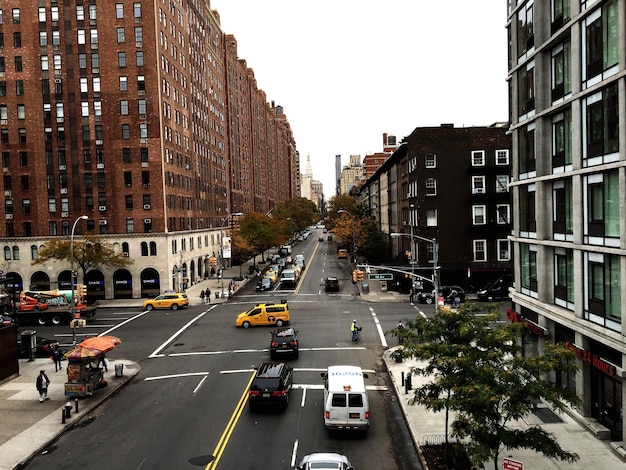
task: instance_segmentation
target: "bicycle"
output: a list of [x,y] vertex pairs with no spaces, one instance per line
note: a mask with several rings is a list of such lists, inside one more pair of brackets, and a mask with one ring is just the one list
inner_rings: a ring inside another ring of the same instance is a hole
[[357,342],[357,344],[360,338],[362,327],[356,327],[356,329],[352,331],[352,341]]

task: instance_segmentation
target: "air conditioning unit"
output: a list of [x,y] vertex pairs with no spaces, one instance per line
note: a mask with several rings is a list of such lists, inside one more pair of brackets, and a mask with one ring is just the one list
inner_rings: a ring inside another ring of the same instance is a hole
[[100,212],[105,211],[107,210],[107,207],[103,205],[102,205],[98,208]]
[[12,192],[11,194],[11,190],[5,190],[4,193],[5,196],[11,196]]
[[67,212],[61,212],[61,217],[64,217],[65,218],[69,216],[69,213]]
[[97,163],[96,167],[98,168],[96,169],[104,169],[104,163]]
[[123,257],[129,257],[129,253],[127,252],[123,252]]
[[0,124],[5,125],[7,125],[8,124],[8,120],[6,119],[2,119],[1,121],[0,119]]
[[99,223],[99,225],[107,225],[107,220],[100,220]]
[[139,119],[142,120],[146,120],[146,116],[144,113],[143,115],[139,115]]
[[141,162],[141,166],[143,167],[147,167],[149,166],[149,162]]
[[60,77],[61,73],[61,70],[54,70],[54,75],[59,75]]
[[62,79],[58,78],[55,78],[54,81],[54,83],[62,83]]
[[59,170],[61,171],[65,171],[66,169],[66,165],[59,165]]
[[484,188],[475,188],[474,192],[478,194],[478,193],[482,193],[486,192],[484,190]]
[[103,140],[96,140],[96,145],[103,145]]
[[3,171],[4,173],[8,173],[9,172],[9,168],[7,167],[3,167]]
[[150,224],[152,223],[152,219],[150,218],[145,218],[144,221],[145,224]]
[[5,216],[6,220],[11,220],[13,218],[13,214],[6,214]]
[[60,188],[60,194],[67,194],[67,188]]
[[151,209],[151,205],[149,204],[144,204],[143,207],[144,210],[148,210]]

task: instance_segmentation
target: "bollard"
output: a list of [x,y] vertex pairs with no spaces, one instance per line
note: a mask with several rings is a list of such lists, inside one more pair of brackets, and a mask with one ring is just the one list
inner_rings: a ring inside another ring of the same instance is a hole
[[405,382],[405,373],[403,370],[401,373],[401,385],[404,386]]
[[70,418],[71,416],[71,409],[72,407],[70,402],[67,402],[64,408],[65,408],[65,416],[66,418]]
[[78,413],[79,412],[78,399],[79,398],[75,398],[75,413]]
[[408,390],[412,390],[412,377],[410,373],[408,373],[406,378],[407,386]]
[[62,414],[62,419],[61,423],[64,424],[66,423],[65,411],[64,407],[61,408]]

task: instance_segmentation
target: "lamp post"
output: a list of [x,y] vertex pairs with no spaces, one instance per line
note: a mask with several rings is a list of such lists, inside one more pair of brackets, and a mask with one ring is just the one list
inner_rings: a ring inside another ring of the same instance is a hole
[[354,222],[352,214],[348,211],[343,209],[341,209],[337,211],[337,214],[342,213],[344,213],[350,216],[352,220],[351,219],[352,239],[352,248],[353,260],[356,265],[356,242],[355,231]]
[[224,219],[222,224],[220,228],[220,261],[221,283],[221,296],[223,299],[224,293],[224,255],[223,250],[224,252],[223,235],[223,230],[226,224],[230,219],[230,217],[237,216],[241,216],[244,214],[241,212],[236,212],[227,215]]
[[75,220],[72,227],[70,241],[70,265],[71,287],[72,297],[70,305],[70,309],[73,327],[73,341],[72,343],[75,348],[76,345],[76,329],[75,306],[75,284],[76,278],[74,270],[74,235],[77,224],[80,220],[88,220],[88,215],[82,215]]
[[[438,246],[436,238],[429,239],[418,235],[402,233],[391,233],[390,236],[392,237],[407,236],[411,237],[411,240],[416,239],[424,241],[433,244],[433,271],[432,280],[433,286],[435,293],[435,305],[438,306],[438,284],[437,280],[438,258]],[[413,268],[412,270],[412,278],[413,276]]]
[[414,204],[410,204],[409,209],[409,218],[410,234],[411,238],[410,243],[410,254],[411,276],[411,289],[413,289],[414,283],[414,276],[415,256],[415,248],[413,230],[413,214]]

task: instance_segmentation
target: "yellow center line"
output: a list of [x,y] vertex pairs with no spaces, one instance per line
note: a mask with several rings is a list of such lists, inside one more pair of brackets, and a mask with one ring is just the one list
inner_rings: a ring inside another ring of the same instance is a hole
[[[308,267],[310,263],[311,262],[305,262],[305,268],[300,279],[296,288],[294,291],[294,295],[296,295],[299,293],[300,287],[301,286],[305,276],[308,271]],[[315,245],[315,247],[313,253],[310,258],[312,260],[314,257],[319,246],[319,243]]]
[[255,372],[253,372],[247,385],[229,421],[212,454],[215,459],[205,467],[205,470],[212,470],[216,469],[218,464],[225,449],[238,421],[246,405],[248,395],[248,391],[255,374]]

